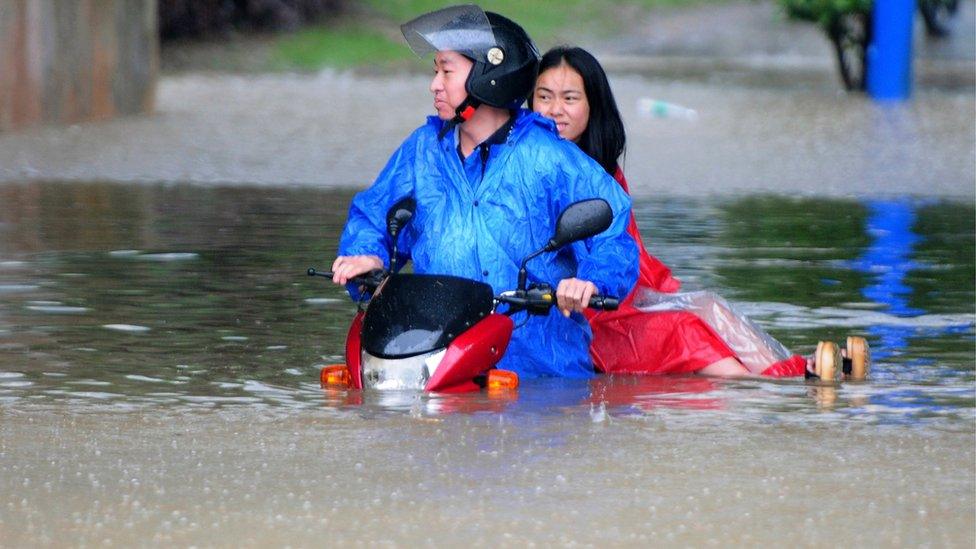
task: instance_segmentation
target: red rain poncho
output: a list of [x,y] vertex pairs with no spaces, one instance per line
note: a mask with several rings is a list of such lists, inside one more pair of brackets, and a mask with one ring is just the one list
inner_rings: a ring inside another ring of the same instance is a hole
[[[711,326],[693,312],[685,310],[674,310],[647,312],[633,306],[636,295],[648,289],[659,293],[674,293],[680,289],[680,281],[672,276],[671,270],[659,260],[648,253],[644,246],[633,213],[628,225],[628,233],[635,239],[639,252],[639,274],[637,283],[616,311],[599,312],[587,311],[594,337],[589,351],[597,370],[608,374],[667,374],[692,373],[724,358],[736,357],[736,353]],[[803,376],[806,360],[795,354],[788,358],[774,362],[762,371],[762,375],[779,376]],[[624,190],[630,192],[622,171],[618,168],[614,177]]]

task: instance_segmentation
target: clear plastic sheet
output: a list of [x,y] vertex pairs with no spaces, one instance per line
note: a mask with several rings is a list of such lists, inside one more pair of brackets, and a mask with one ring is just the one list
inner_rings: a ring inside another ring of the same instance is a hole
[[695,314],[710,326],[736,354],[740,361],[750,370],[759,371],[772,364],[788,358],[792,355],[787,348],[759,327],[755,322],[738,312],[725,299],[710,291],[681,292],[677,293],[661,293],[646,289],[640,289],[633,300],[633,307],[646,312],[667,311],[686,311]]

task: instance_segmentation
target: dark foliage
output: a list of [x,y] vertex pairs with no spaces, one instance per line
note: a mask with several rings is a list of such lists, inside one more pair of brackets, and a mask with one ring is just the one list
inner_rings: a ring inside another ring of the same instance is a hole
[[223,34],[232,30],[261,31],[290,30],[308,22],[319,20],[340,13],[348,0],[159,0],[159,27],[162,40],[187,37],[196,38]]

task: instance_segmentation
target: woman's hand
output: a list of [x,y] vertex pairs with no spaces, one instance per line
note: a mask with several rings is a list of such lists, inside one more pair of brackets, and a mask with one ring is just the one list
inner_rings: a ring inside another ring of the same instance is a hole
[[581,312],[588,307],[589,300],[593,295],[597,295],[599,292],[595,284],[589,281],[573,278],[560,280],[556,292],[557,306],[562,312],[564,316],[568,317],[572,311]]
[[341,256],[337,257],[332,266],[333,278],[333,282],[340,285],[344,285],[353,277],[384,267],[383,261],[377,256],[373,255],[358,255],[356,256]]

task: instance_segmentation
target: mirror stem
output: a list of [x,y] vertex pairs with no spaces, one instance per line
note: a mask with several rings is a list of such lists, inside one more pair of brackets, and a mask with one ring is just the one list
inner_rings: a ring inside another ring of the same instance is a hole
[[520,267],[518,275],[518,279],[517,290],[524,291],[527,289],[527,262],[531,259],[543,253],[547,249],[543,248],[535,252],[524,258]]
[[389,263],[390,265],[390,271],[389,271],[391,275],[396,273],[397,253],[397,242],[398,230],[393,232],[392,237],[392,250]]

